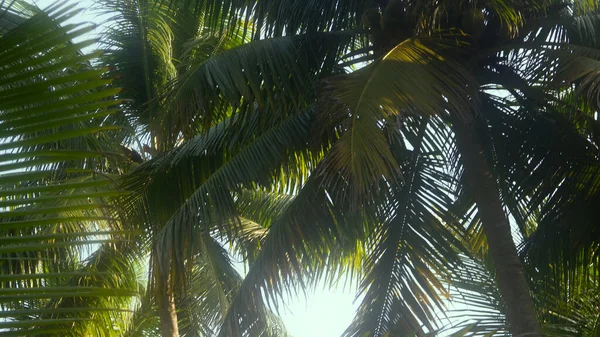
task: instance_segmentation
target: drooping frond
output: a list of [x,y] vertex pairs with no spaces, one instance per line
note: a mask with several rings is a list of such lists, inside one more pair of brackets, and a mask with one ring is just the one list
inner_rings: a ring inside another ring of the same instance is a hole
[[591,264],[599,268],[596,255],[598,238],[594,219],[595,210],[600,182],[598,178],[600,171],[597,148],[576,129],[574,122],[551,106],[522,108],[510,108],[497,103],[488,102],[491,143],[497,163],[496,168],[504,201],[513,216],[525,242],[523,253],[527,262],[543,273],[536,276],[541,279],[546,272],[551,283],[564,278],[572,281],[561,283],[565,286],[577,287],[576,273],[588,273]]
[[433,130],[428,128],[427,118],[423,118],[402,130],[412,147],[410,151],[404,148],[404,144],[392,143],[395,155],[402,164],[403,182],[391,183],[392,192],[389,200],[381,206],[381,223],[372,225],[376,227],[365,243],[369,256],[365,262],[361,290],[364,296],[354,321],[344,335],[351,336],[419,335],[425,332],[433,332],[438,326],[437,311],[443,310],[443,297],[448,295],[441,281],[450,278],[451,271],[458,262],[457,252],[460,246],[451,229],[439,219],[449,213],[452,203],[449,192],[452,179],[444,173],[444,162],[439,153],[431,152],[431,134]]
[[121,330],[118,337],[136,337],[157,336],[160,334],[159,327],[159,318],[156,314],[156,307],[154,299],[150,296],[151,292],[146,292],[142,297],[135,307],[128,324],[125,329]]
[[258,256],[264,240],[270,227],[294,199],[294,195],[278,193],[277,191],[270,191],[258,188],[254,190],[245,189],[235,194],[235,205],[238,215],[239,222],[235,226],[235,234],[231,243],[233,249],[236,254],[241,257],[246,266],[250,267]]
[[[205,233],[199,233],[201,245],[192,270],[190,285],[185,293],[178,294],[177,305],[180,312],[180,330],[182,335],[214,335],[219,328],[226,313],[242,282],[242,277],[234,266],[234,259],[224,248],[221,243]],[[268,326],[265,332],[267,336],[280,337],[285,336],[285,330],[281,324],[268,309],[263,309],[266,315],[265,320]]]
[[468,69],[449,54],[445,54],[455,44],[460,42],[434,39],[413,39],[402,42],[385,55],[382,59],[354,73],[334,78],[325,83],[331,88],[319,117],[324,128],[330,128],[340,124],[340,137],[326,158],[325,171],[341,172],[351,184],[355,195],[368,194],[369,186],[382,177],[392,180],[398,167],[387,143],[386,137],[381,130],[383,121],[392,115],[445,115],[447,109],[460,114],[468,111],[473,104],[469,98],[469,92],[476,89]]
[[[304,112],[290,115],[281,114],[274,120],[263,121],[258,113],[243,119],[232,117],[216,125],[206,133],[165,154],[143,164],[126,179],[125,186],[135,193],[126,198],[125,204],[134,221],[140,221],[145,223],[153,238],[157,266],[154,276],[160,278],[171,274],[175,281],[189,284],[189,276],[183,272],[193,270],[190,262],[197,252],[197,247],[201,247],[198,234],[204,231],[214,233],[223,241],[236,243],[247,239],[254,232],[245,219],[237,216],[250,215],[251,211],[243,210],[241,204],[236,205],[236,194],[249,187],[256,188],[256,184],[264,186],[287,186],[300,185],[306,176],[308,170],[320,156],[319,152],[306,151],[305,145],[308,141],[314,113],[310,109]],[[142,218],[137,218],[141,209],[145,213]],[[236,128],[242,122],[246,123],[243,129]],[[268,312],[263,310],[263,318]],[[264,219],[256,216],[256,220]]]
[[[177,223],[176,218],[189,216],[208,220],[218,216],[226,220],[232,216],[231,210],[233,199],[232,193],[242,186],[257,183],[270,185],[270,181],[287,178],[300,184],[306,171],[302,167],[318,159],[319,153],[306,152],[304,145],[308,140],[313,113],[309,110],[289,117],[282,116],[278,121],[271,120],[272,126],[260,121],[258,112],[252,119],[228,119],[215,126],[205,135],[201,135],[168,153],[142,165],[129,179],[128,186],[146,196],[151,211],[158,214],[158,221]],[[171,198],[165,200],[161,194],[154,193],[156,190],[171,193]],[[245,123],[246,132],[236,132],[241,122]],[[215,208],[206,207],[204,202],[210,202]],[[204,193],[216,193],[210,197]],[[263,151],[265,145],[270,151]],[[203,215],[196,215],[198,209]]]
[[309,277],[318,273],[318,268],[327,265],[328,254],[337,233],[342,234],[336,228],[336,224],[330,213],[330,206],[324,190],[319,187],[319,181],[311,177],[300,192],[273,223],[258,255],[245,278],[240,289],[227,314],[220,336],[258,336],[265,328],[265,322],[260,320],[263,291],[268,302],[273,304],[286,293],[292,294],[307,286],[304,282],[315,280]]
[[448,312],[447,310],[448,323],[444,329],[443,333],[453,332],[453,336],[507,336],[508,328],[503,306],[493,273],[490,269],[489,262],[485,259],[461,254],[461,263],[459,267],[454,269],[452,277],[447,285],[451,296]]
[[247,43],[229,36],[202,35],[190,43],[189,49],[180,66],[180,76],[167,87],[164,100],[168,110],[161,123],[183,134],[186,139],[210,125],[213,120],[219,121],[234,113],[254,113],[257,106],[265,115],[271,110],[280,113],[293,112],[309,104],[315,98],[316,82],[319,76],[336,71],[336,66],[350,42],[354,33],[325,33],[260,40]]
[[200,246],[199,253],[195,260],[192,270],[190,285],[186,294],[179,294],[179,299],[177,300],[178,308],[182,313],[180,318],[182,334],[189,330],[192,335],[199,332],[202,335],[215,335],[215,330],[219,327],[233,297],[242,280],[240,274],[233,268],[231,258],[228,253],[221,245],[205,232],[198,233]]

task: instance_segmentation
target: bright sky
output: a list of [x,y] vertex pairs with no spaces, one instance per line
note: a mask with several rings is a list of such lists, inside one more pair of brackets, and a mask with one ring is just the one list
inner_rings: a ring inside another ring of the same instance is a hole
[[354,299],[355,289],[349,289],[345,291],[341,289],[326,290],[318,289],[315,293],[309,294],[307,302],[302,299],[297,299],[289,305],[290,312],[282,315],[282,318],[290,334],[295,337],[331,337],[340,336],[351,322],[357,306],[360,302],[354,303]]
[[[359,302],[354,303],[354,297],[357,289],[348,285],[344,290],[342,286],[335,289],[324,289],[324,287],[320,287],[308,293],[306,299],[302,296],[297,299],[291,300],[286,303],[287,310],[280,313],[289,333],[294,337],[331,337],[340,336],[346,328],[351,322]],[[91,10],[87,10],[72,20],[74,21],[85,21],[97,23],[99,21]],[[58,2],[55,0],[29,0],[29,2],[37,4],[42,9]],[[81,8],[88,9],[92,4],[94,0],[79,0],[78,4]]]

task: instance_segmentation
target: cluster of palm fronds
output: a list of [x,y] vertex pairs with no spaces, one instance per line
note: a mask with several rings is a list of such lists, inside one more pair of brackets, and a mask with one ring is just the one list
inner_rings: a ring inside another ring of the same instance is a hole
[[[324,281],[333,284],[345,274],[358,283],[362,301],[345,336],[504,335],[538,335],[597,336],[600,331],[600,228],[596,224],[600,194],[600,86],[600,12],[595,1],[304,0],[170,0],[97,0],[94,9],[109,19],[99,40],[101,52],[86,54],[80,51],[97,41],[72,42],[92,30],[90,25],[65,23],[79,12],[65,2],[43,10],[19,1],[0,2],[0,334],[8,336],[285,336],[285,328],[276,313],[282,299]],[[234,260],[241,259],[248,273],[241,277]]]

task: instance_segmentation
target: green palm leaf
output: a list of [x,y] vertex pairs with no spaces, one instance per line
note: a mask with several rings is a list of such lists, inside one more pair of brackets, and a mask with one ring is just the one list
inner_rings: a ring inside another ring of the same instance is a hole
[[360,17],[366,9],[370,7],[369,3],[364,1],[342,0],[331,2],[325,2],[313,0],[300,3],[295,1],[279,0],[267,2],[257,1],[230,0],[222,1],[206,0],[198,1],[192,4],[179,0],[163,1],[175,8],[184,6],[198,16],[203,16],[208,19],[204,23],[214,31],[221,31],[227,28],[235,27],[235,22],[231,18],[243,18],[247,21],[251,18],[255,26],[248,31],[254,35],[264,34],[271,37],[299,34],[309,32],[324,31],[334,25],[337,30],[342,30],[355,28],[359,21]]
[[[306,150],[305,145],[308,141],[314,113],[310,110],[287,116],[283,114],[276,120],[262,121],[259,114],[245,118],[230,118],[216,125],[205,134],[199,136],[172,151],[143,164],[126,179],[125,186],[136,193],[126,197],[125,203],[132,220],[148,228],[154,240],[155,262],[154,277],[159,281],[164,277],[188,285],[190,274],[183,273],[194,268],[189,262],[197,253],[194,247],[202,247],[199,234],[203,231],[214,233],[228,242],[240,242],[245,234],[248,222],[239,218],[235,202],[235,193],[245,187],[251,187],[258,183],[267,187],[283,181],[288,186],[299,185],[306,175],[306,168],[320,158],[320,153]],[[268,317],[268,311],[257,304],[261,317]],[[237,123],[245,123],[241,132],[235,133],[231,130],[240,130]],[[146,214],[140,215],[139,210],[145,210]]]
[[106,159],[100,159],[102,146],[97,135],[115,127],[100,124],[101,119],[112,112],[110,108],[119,104],[113,98],[116,90],[107,88],[109,81],[101,78],[101,72],[92,69],[88,62],[94,55],[82,55],[78,50],[90,42],[74,44],[70,41],[88,31],[87,27],[60,24],[78,12],[59,4],[46,13],[33,10],[29,12],[15,12],[19,7],[0,7],[0,13],[10,13],[21,18],[0,36],[0,170],[0,229],[2,236],[0,247],[0,299],[4,319],[2,323],[3,335],[27,336],[43,334],[115,336],[117,327],[126,325],[129,307],[139,292],[135,274],[127,273],[130,261],[113,248],[124,244],[131,234],[118,225],[115,210],[108,200],[118,193],[111,178],[98,170],[106,168]]
[[446,109],[459,112],[469,111],[469,107],[475,103],[469,102],[469,91],[475,88],[469,70],[450,56],[445,54],[452,46],[451,42],[437,39],[416,39],[405,41],[395,47],[380,60],[369,66],[354,73],[331,79],[328,83],[331,88],[332,108],[326,108],[319,112],[326,128],[341,124],[341,135],[326,158],[326,170],[333,172],[342,172],[347,179],[352,182],[353,192],[357,196],[367,194],[369,186],[376,180],[383,176],[392,181],[398,166],[393,157],[386,139],[381,131],[383,120],[391,116],[446,114]]
[[365,296],[358,310],[356,318],[346,332],[346,336],[362,336],[366,335],[381,336],[388,334],[406,335],[421,334],[425,331],[433,332],[437,327],[436,310],[443,310],[443,297],[448,295],[440,280],[451,278],[451,272],[459,261],[455,252],[461,248],[453,233],[438,217],[446,215],[451,207],[451,200],[447,189],[453,179],[444,174],[443,160],[434,152],[427,152],[429,137],[426,138],[428,124],[425,118],[404,130],[413,147],[412,151],[403,150],[404,144],[394,144],[394,152],[403,165],[404,182],[393,186],[392,198],[381,206],[382,223],[376,227],[371,236],[365,243],[369,256],[365,262],[361,291]]
[[171,108],[162,122],[178,130],[197,124],[196,129],[184,130],[184,134],[194,134],[201,130],[201,126],[209,126],[213,119],[219,121],[233,113],[255,113],[255,103],[262,111],[293,112],[311,102],[315,95],[315,82],[322,73],[330,73],[344,52],[348,48],[354,33],[324,33],[260,40],[246,43],[241,36],[229,36],[215,37],[210,35],[202,37],[190,42],[185,58],[180,67],[180,77],[168,86],[165,95],[166,105]]

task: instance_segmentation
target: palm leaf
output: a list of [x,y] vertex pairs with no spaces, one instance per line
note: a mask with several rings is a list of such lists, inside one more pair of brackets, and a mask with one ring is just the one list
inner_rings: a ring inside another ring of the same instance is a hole
[[467,255],[461,255],[461,265],[453,271],[453,276],[448,284],[451,297],[448,313],[449,324],[442,330],[446,333],[453,332],[452,336],[507,336],[508,330],[505,313],[490,264],[485,258],[470,257]]
[[331,73],[347,48],[354,33],[323,33],[261,40],[245,43],[242,37],[225,35],[218,37],[208,35],[189,42],[188,50],[180,67],[180,76],[167,87],[165,95],[166,106],[170,108],[161,123],[177,130],[182,130],[187,137],[196,133],[204,127],[210,126],[213,120],[219,121],[233,113],[254,113],[255,104],[263,111],[291,112],[303,107],[315,97],[315,80],[323,73]]
[[434,39],[406,40],[395,47],[380,60],[369,66],[354,73],[336,78],[326,82],[331,88],[332,103],[328,99],[324,106],[334,107],[324,109],[320,112],[324,127],[328,128],[341,124],[341,135],[326,159],[325,169],[331,172],[341,172],[352,183],[354,195],[368,194],[368,187],[382,176],[391,180],[398,166],[393,157],[381,128],[382,121],[392,115],[430,115],[435,114],[444,115],[447,108],[455,112],[467,111],[473,103],[469,101],[469,90],[474,90],[473,80],[466,68],[445,53],[451,50],[452,44],[447,41]]
[[369,257],[365,260],[364,273],[360,290],[365,295],[358,310],[356,318],[346,332],[346,336],[362,336],[366,334],[376,336],[384,336],[391,333],[401,335],[421,334],[425,331],[433,332],[437,325],[436,311],[443,310],[443,297],[448,295],[440,280],[450,277],[450,272],[458,261],[458,257],[455,252],[460,246],[453,233],[438,219],[449,211],[451,200],[448,195],[451,178],[443,173],[443,160],[434,152],[427,152],[427,148],[431,146],[430,137],[426,138],[427,128],[427,120],[425,118],[404,130],[413,148],[410,152],[402,148],[403,144],[394,144],[394,152],[403,165],[404,182],[393,186],[392,198],[381,206],[382,219],[366,242]]
[[[199,136],[172,151],[143,164],[126,179],[125,186],[136,193],[126,197],[124,203],[131,220],[147,228],[155,243],[153,248],[156,259],[153,274],[156,279],[168,277],[187,286],[190,274],[183,273],[193,271],[193,266],[188,262],[195,256],[195,247],[203,247],[197,234],[200,230],[214,233],[228,242],[240,242],[237,238],[244,235],[245,220],[237,218],[238,214],[235,203],[235,192],[258,183],[264,186],[277,185],[276,182],[286,182],[284,186],[299,185],[306,175],[306,167],[310,167],[320,156],[319,152],[306,151],[305,145],[308,141],[314,113],[310,109],[304,112],[290,115],[281,114],[277,120],[262,121],[258,113],[247,118],[230,118],[216,125],[205,134]],[[241,132],[233,133],[241,122],[247,123]],[[262,310],[261,317],[267,317],[267,311],[257,304],[257,310]]]
[[269,37],[276,37],[284,35],[292,35],[327,30],[333,25],[336,31],[355,28],[360,23],[360,17],[371,4],[365,1],[343,0],[331,2],[324,2],[313,0],[301,3],[285,0],[278,0],[269,2],[236,0],[216,1],[212,0],[195,2],[193,5],[181,0],[162,1],[175,8],[187,5],[187,9],[193,11],[196,15],[205,17],[205,25],[213,31],[235,28],[236,21],[231,18],[242,18],[246,21],[253,20],[253,28],[248,32],[257,37],[263,34]]
[[[102,261],[84,258],[98,247],[117,245],[127,239],[129,234],[120,227],[109,199],[118,193],[109,177],[95,172],[101,165],[97,134],[113,128],[99,125],[99,119],[111,113],[110,107],[119,103],[111,98],[117,91],[105,88],[109,81],[102,79],[100,73],[91,69],[87,61],[93,56],[84,56],[77,50],[86,43],[73,44],[71,40],[86,32],[88,28],[71,25],[58,26],[65,20],[78,13],[70,8],[59,5],[49,9],[49,13],[37,12],[18,21],[17,25],[0,35],[0,120],[0,162],[1,210],[0,223],[3,239],[0,250],[2,264],[0,298],[4,320],[2,324],[3,334],[19,336],[55,333],[63,336],[93,333],[100,336],[114,336],[116,326],[124,324],[128,306],[138,293],[138,286],[115,256]],[[0,7],[0,14],[14,10]]]

